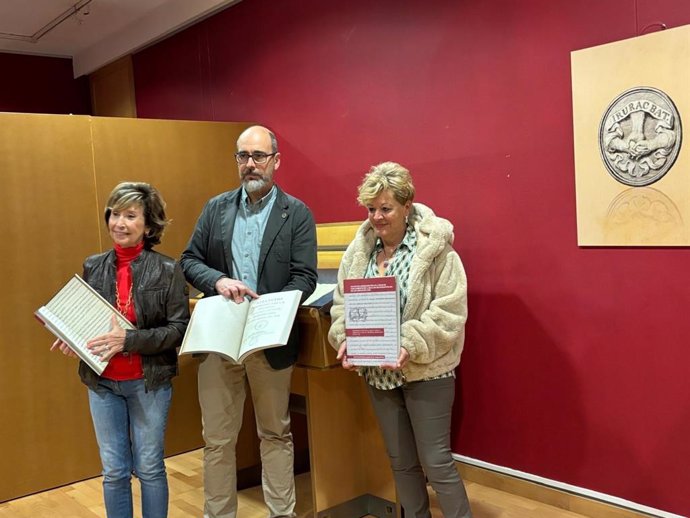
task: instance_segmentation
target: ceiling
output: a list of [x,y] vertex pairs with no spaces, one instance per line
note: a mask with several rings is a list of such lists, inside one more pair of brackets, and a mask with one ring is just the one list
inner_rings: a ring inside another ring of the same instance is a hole
[[119,58],[142,48],[227,7],[241,0],[0,0],[0,52],[66,57],[73,58],[74,77],[90,73]]

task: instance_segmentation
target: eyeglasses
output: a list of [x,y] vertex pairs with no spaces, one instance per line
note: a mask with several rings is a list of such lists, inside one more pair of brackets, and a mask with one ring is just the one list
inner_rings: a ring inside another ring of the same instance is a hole
[[247,164],[250,157],[255,164],[262,164],[267,162],[269,158],[277,154],[277,152],[271,153],[267,153],[256,151],[251,153],[245,152],[236,152],[235,157],[238,164]]

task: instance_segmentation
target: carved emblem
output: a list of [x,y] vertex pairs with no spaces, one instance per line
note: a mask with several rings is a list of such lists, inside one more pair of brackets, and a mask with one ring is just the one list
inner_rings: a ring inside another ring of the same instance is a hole
[[599,142],[600,154],[609,173],[619,182],[631,186],[646,186],[655,182],[665,175],[673,165],[680,151],[682,133],[680,116],[673,101],[662,91],[649,87],[638,87],[626,91],[613,100],[602,118],[599,129]]
[[628,243],[633,242],[644,245],[661,245],[681,242],[684,238],[685,230],[682,214],[671,198],[653,187],[627,188],[615,197],[610,204],[604,222],[603,230],[608,242]]

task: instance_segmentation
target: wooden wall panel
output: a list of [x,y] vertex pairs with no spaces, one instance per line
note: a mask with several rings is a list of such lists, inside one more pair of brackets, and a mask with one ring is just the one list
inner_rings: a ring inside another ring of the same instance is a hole
[[[94,162],[98,177],[97,190],[100,213],[109,193],[116,184],[122,181],[146,181],[153,184],[162,194],[167,204],[168,215],[173,220],[157,250],[177,258],[188,241],[203,206],[210,197],[239,185],[238,172],[233,155],[238,135],[250,124],[244,123],[229,123],[107,118],[93,117],[93,128]],[[103,234],[107,230],[102,226]]]
[[132,60],[130,54],[96,71],[89,76],[92,110],[92,115],[114,117],[137,117]]
[[0,241],[0,269],[3,273],[3,296],[0,300],[0,404],[2,415],[0,422],[0,501],[19,495],[97,474],[100,470],[87,403],[86,392],[77,375],[77,361],[49,352],[52,336],[42,329],[33,316],[33,311],[48,300],[70,275],[81,271],[82,262],[86,256],[100,249],[88,117],[9,114],[1,114],[0,119],[0,172],[3,188],[5,237]]
[[[0,307],[3,316],[0,320],[0,457],[0,501],[97,475],[101,470],[89,413],[85,387],[79,381],[76,361],[48,351],[53,336],[41,328],[32,316],[34,310],[47,301],[72,274],[80,272],[84,257],[111,247],[102,215],[104,202],[113,186],[121,180],[146,180],[161,190],[174,221],[157,250],[177,258],[187,240],[204,203],[209,197],[239,184],[233,156],[237,135],[247,124],[206,123],[49,115],[0,114],[0,166],[5,204],[5,234],[0,250],[0,267],[4,277],[4,295]],[[166,450],[169,455],[202,445],[196,385],[196,361],[181,361],[181,374],[175,379],[173,404],[168,427]]]

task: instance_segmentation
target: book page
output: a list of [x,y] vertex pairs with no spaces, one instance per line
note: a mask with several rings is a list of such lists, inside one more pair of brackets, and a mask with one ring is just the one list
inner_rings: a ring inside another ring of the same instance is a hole
[[344,284],[345,322],[348,360],[353,364],[359,366],[377,366],[396,363],[399,354],[400,332],[400,321],[399,299],[395,277],[377,277],[365,279],[345,279]]
[[316,287],[314,291],[302,304],[302,306],[309,306],[311,305],[325,295],[329,293],[333,292],[337,285],[338,284],[332,283],[317,283]]
[[298,290],[264,294],[251,302],[241,347],[239,352],[242,358],[252,351],[277,345],[283,345],[287,343],[302,293]]
[[216,353],[237,361],[245,322],[250,305],[246,300],[239,304],[220,295],[200,299],[195,305],[179,354],[208,353]]
[[93,369],[100,375],[105,368],[108,362],[103,362],[100,357],[90,352],[86,346],[87,341],[110,331],[112,315],[117,315],[119,324],[125,329],[133,329],[132,324],[128,321],[113,307],[81,278],[75,275],[47,304],[36,311],[36,316],[57,336],[64,341]]

